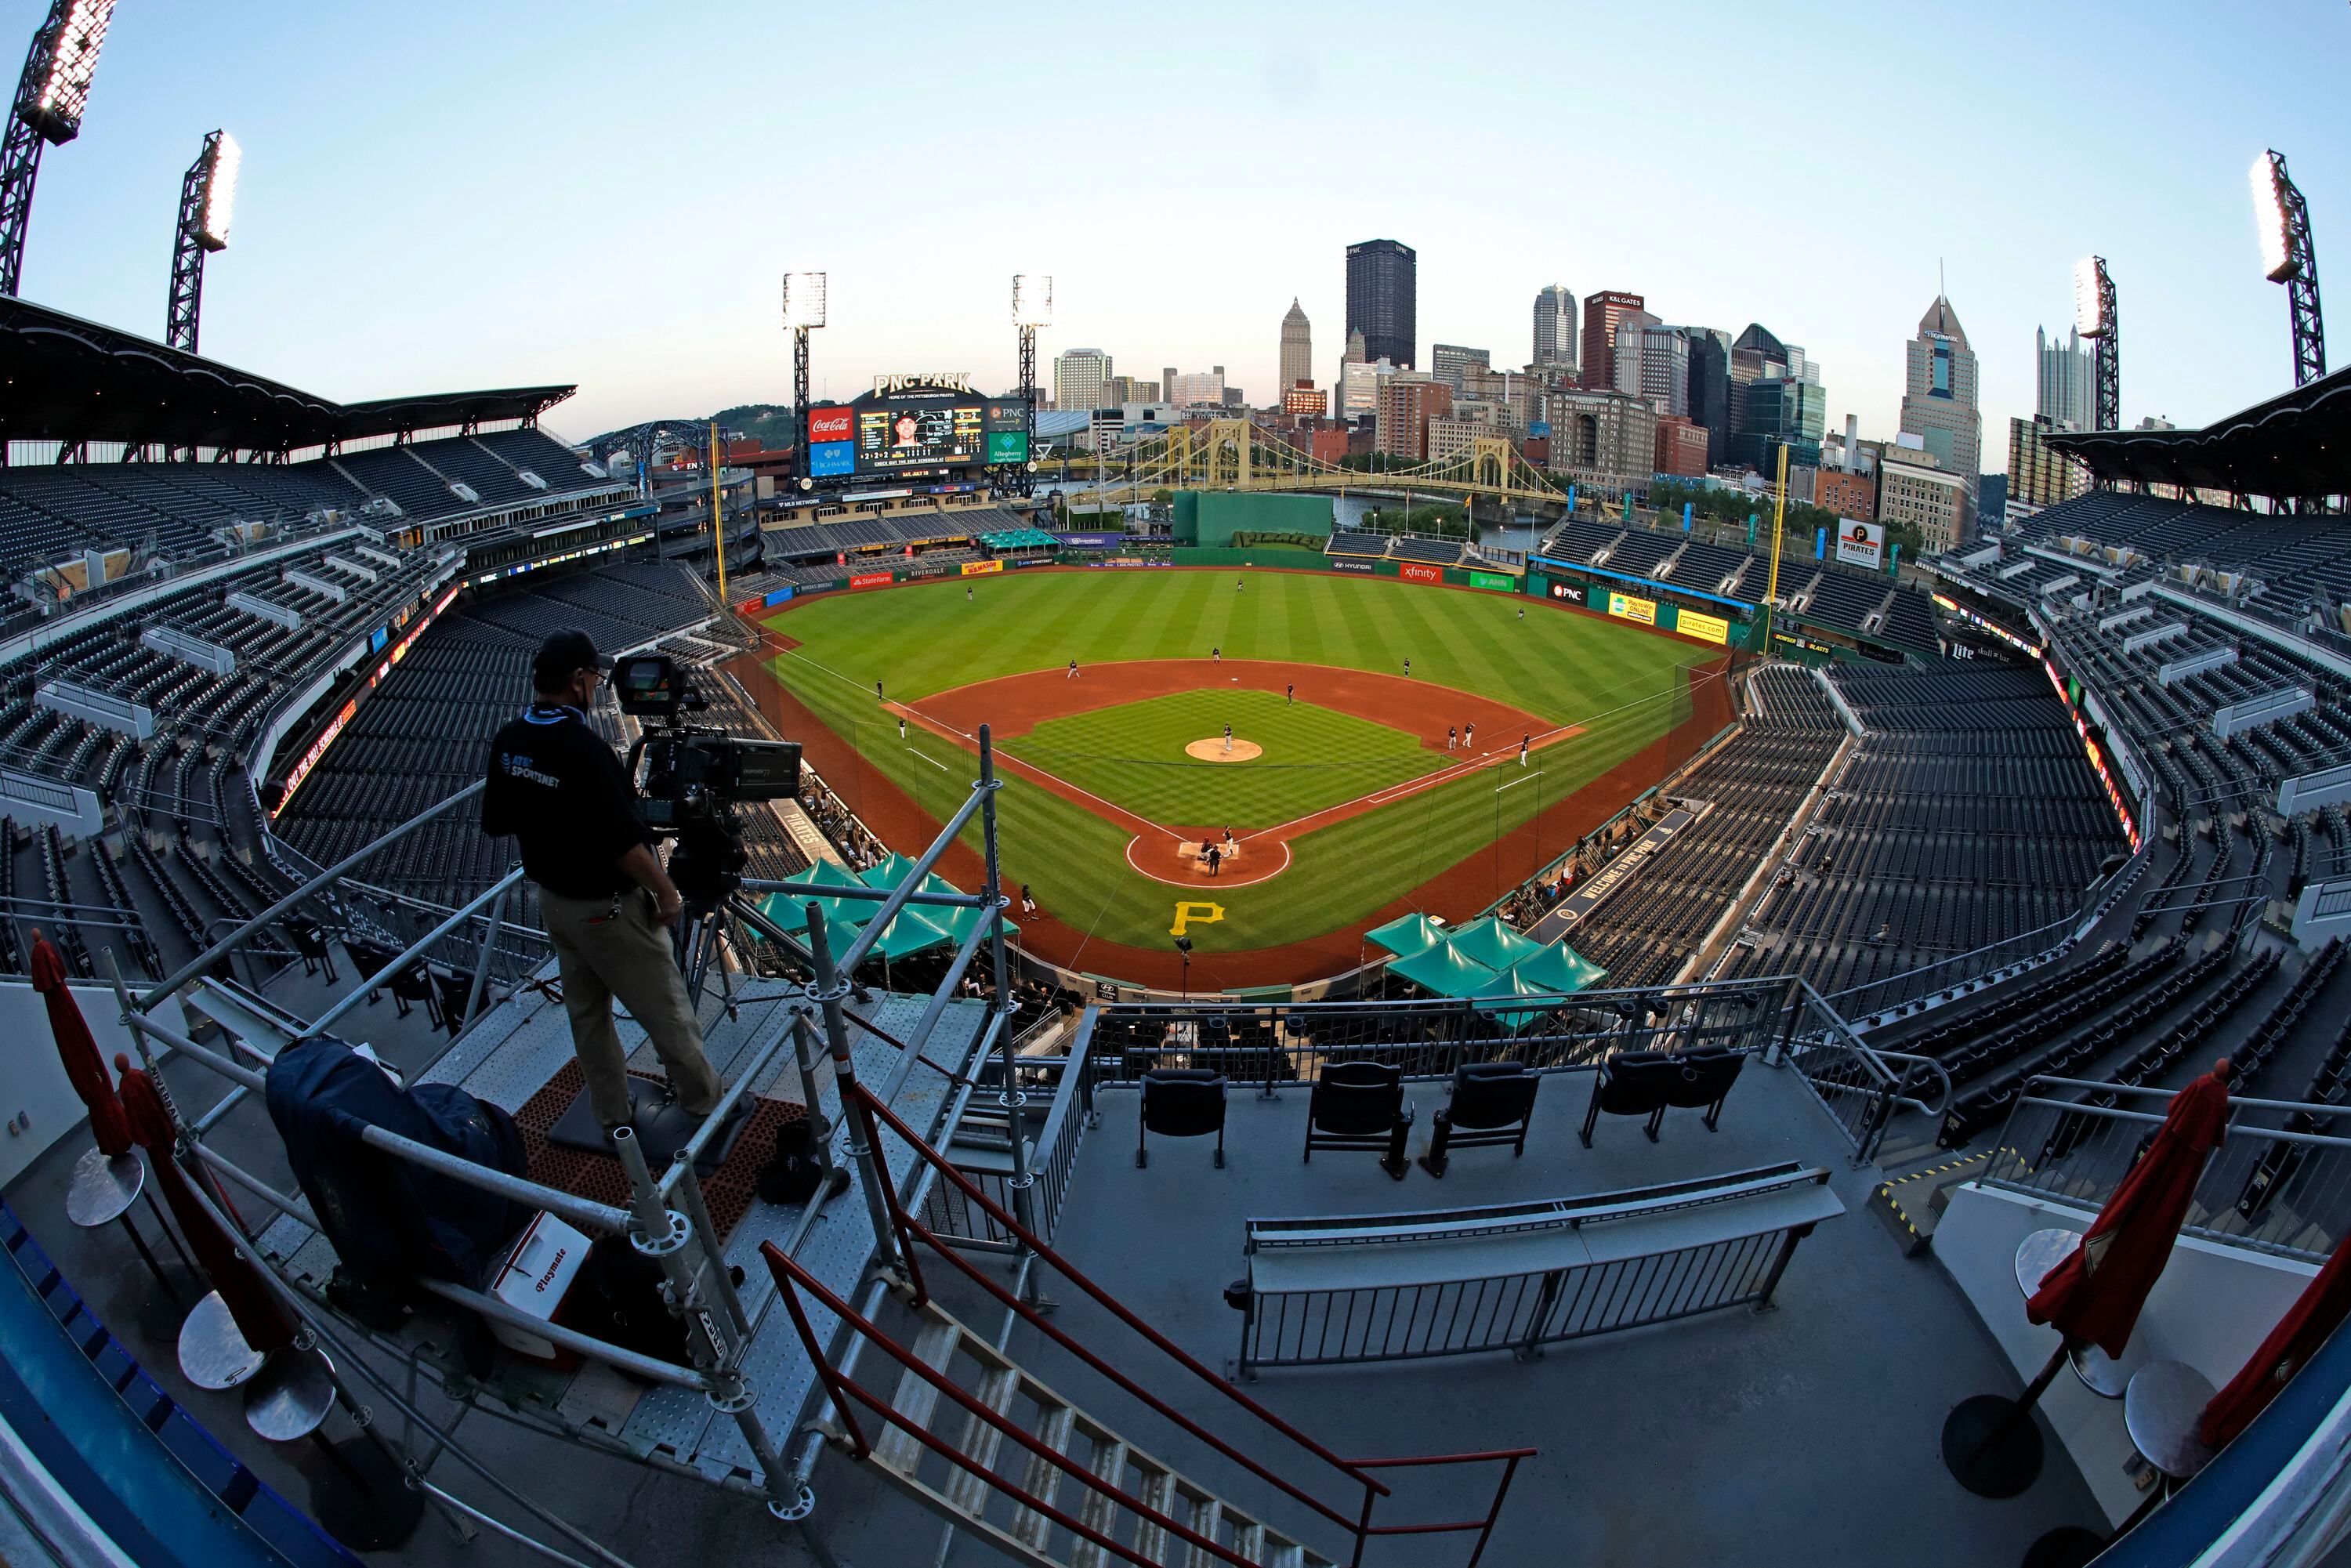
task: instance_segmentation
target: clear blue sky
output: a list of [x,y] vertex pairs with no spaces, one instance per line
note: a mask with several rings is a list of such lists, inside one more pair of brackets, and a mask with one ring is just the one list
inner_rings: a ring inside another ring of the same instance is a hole
[[[1664,319],[1738,329],[1757,319],[1822,362],[1833,429],[1852,411],[1871,436],[1895,432],[1905,341],[1936,293],[1938,263],[1982,365],[1986,468],[2001,467],[2006,417],[2031,411],[2032,329],[2069,323],[2073,260],[2104,253],[2120,290],[2126,423],[2153,413],[2194,424],[2283,390],[2290,373],[2283,291],[2261,279],[2245,171],[2264,145],[2284,150],[2312,205],[2323,277],[2351,289],[2351,126],[2339,96],[2351,19],[2343,0],[2134,5],[1487,6],[627,5],[594,0],[120,2],[81,139],[46,156],[24,278],[32,299],[160,336],[178,182],[205,131],[225,124],[246,151],[234,243],[208,272],[203,347],[214,357],[340,399],[563,380],[581,390],[549,423],[575,438],[631,420],[789,397],[789,356],[776,317],[781,270],[828,270],[833,324],[816,338],[817,375],[838,396],[882,371],[967,370],[990,387],[1014,380],[1008,275],[1052,273],[1061,308],[1042,350],[1101,346],[1138,376],[1219,363],[1258,399],[1270,392],[1280,319],[1295,294],[1313,322],[1316,378],[1331,377],[1343,346],[1343,245],[1389,235],[1419,249],[1419,335],[1528,358],[1531,296],[1544,283],[1641,291]],[[44,6],[0,0],[0,40],[20,52]],[[2339,305],[2335,363],[2351,359],[2351,319]]]

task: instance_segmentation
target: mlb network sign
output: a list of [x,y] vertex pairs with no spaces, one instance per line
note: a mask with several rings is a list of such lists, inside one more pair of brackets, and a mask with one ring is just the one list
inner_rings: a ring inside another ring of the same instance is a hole
[[1836,559],[1841,563],[1861,566],[1875,570],[1883,570],[1885,552],[1885,531],[1883,526],[1849,519],[1840,519],[1836,545]]

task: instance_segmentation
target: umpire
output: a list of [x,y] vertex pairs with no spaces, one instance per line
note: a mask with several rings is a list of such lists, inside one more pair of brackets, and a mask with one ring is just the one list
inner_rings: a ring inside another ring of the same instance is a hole
[[532,666],[535,699],[522,716],[501,728],[489,749],[482,821],[485,835],[517,837],[526,876],[539,887],[544,922],[555,950],[574,1043],[595,1116],[607,1132],[632,1121],[624,1057],[611,1012],[615,996],[646,1030],[666,1071],[672,1096],[689,1114],[706,1115],[716,1106],[722,1086],[705,1052],[702,1030],[664,928],[679,918],[681,897],[655,852],[620,760],[584,718],[599,680],[612,667],[584,632],[560,631],[544,642]]

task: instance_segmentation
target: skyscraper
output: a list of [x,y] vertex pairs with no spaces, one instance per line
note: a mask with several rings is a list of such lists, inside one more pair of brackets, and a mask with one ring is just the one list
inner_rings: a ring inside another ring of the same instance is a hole
[[1368,359],[1387,359],[1402,368],[1416,364],[1416,252],[1395,240],[1378,239],[1350,245],[1346,250],[1346,293],[1345,325],[1348,330],[1364,332]]
[[1292,304],[1281,323],[1280,335],[1278,396],[1283,396],[1301,382],[1312,382],[1310,323],[1294,296]]
[[1463,371],[1473,365],[1485,370],[1490,368],[1490,350],[1451,344],[1439,343],[1432,345],[1432,371],[1437,379],[1446,382],[1458,396],[1462,391]]
[[1588,389],[1614,390],[1616,385],[1615,349],[1619,326],[1630,316],[1646,316],[1643,296],[1614,290],[1598,292],[1586,298],[1582,313],[1583,335],[1579,366],[1582,384]]
[[[1906,344],[1906,392],[1901,404],[1901,431],[1917,435],[1924,449],[1934,456],[1944,471],[1959,477],[1971,509],[1980,455],[1980,418],[1978,409],[1977,361],[1949,299],[1939,295],[1922,318],[1916,337]],[[1963,517],[1955,542],[1965,539],[1970,517]]]
[[1707,432],[1708,468],[1727,461],[1729,440],[1734,427],[1730,421],[1729,367],[1731,339],[1727,330],[1692,326],[1682,329],[1688,338],[1687,407],[1689,419]]
[[2043,329],[2036,328],[2036,418],[2047,420],[2054,430],[2087,431],[2093,427],[2095,401],[2095,360],[2091,350],[2082,346],[2077,330],[2070,330],[2066,342],[2054,343]]
[[1616,390],[1646,397],[1660,415],[1687,416],[1689,341],[1682,329],[1664,325],[1644,311],[1627,315],[1618,329],[1616,340]]
[[1574,371],[1579,362],[1580,314],[1576,298],[1564,285],[1552,284],[1539,291],[1534,303],[1531,363],[1539,370],[1554,367]]
[[1105,351],[1091,348],[1073,348],[1056,356],[1053,364],[1054,401],[1056,408],[1064,411],[1091,411],[1102,403],[1104,392],[1112,375],[1112,357]]

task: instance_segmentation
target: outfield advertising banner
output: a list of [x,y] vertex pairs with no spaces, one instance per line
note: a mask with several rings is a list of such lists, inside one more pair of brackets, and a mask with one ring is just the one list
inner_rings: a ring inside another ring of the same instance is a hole
[[1582,601],[1583,596],[1576,584],[1553,580],[1548,586],[1549,594],[1552,598],[1574,602]]
[[1837,532],[1835,558],[1839,563],[1860,566],[1876,571],[1884,568],[1885,531],[1882,525],[1840,518]]
[[809,412],[809,438],[811,444],[839,442],[852,442],[854,437],[854,412],[846,406],[818,407]]
[[1652,626],[1656,624],[1656,603],[1653,601],[1610,591],[1608,597],[1608,614]]
[[960,574],[967,577],[1002,572],[1004,564],[1000,559],[961,563]]
[[1398,575],[1408,580],[1440,584],[1444,580],[1443,568],[1436,565],[1408,561],[1399,564]]
[[1683,634],[1721,645],[1727,645],[1730,623],[1726,620],[1686,608],[1677,608],[1676,629]]
[[1024,464],[1029,460],[1029,437],[1025,431],[1005,432],[989,431],[985,433],[987,462],[993,465],[1010,464],[1014,465]]
[[1504,591],[1515,591],[1519,585],[1517,579],[1504,574],[1472,570],[1468,574],[1469,584],[1474,587]]
[[853,441],[810,443],[809,450],[810,477],[847,476],[853,472],[855,449]]
[[852,589],[859,589],[890,585],[894,580],[894,573],[886,571],[868,572],[851,575],[848,585]]
[[1374,574],[1374,566],[1371,561],[1343,559],[1334,559],[1327,563],[1330,569],[1333,570],[1370,575]]
[[1108,549],[1122,546],[1127,542],[1127,536],[1123,533],[1090,532],[1061,533],[1054,536],[1060,544],[1072,549]]

